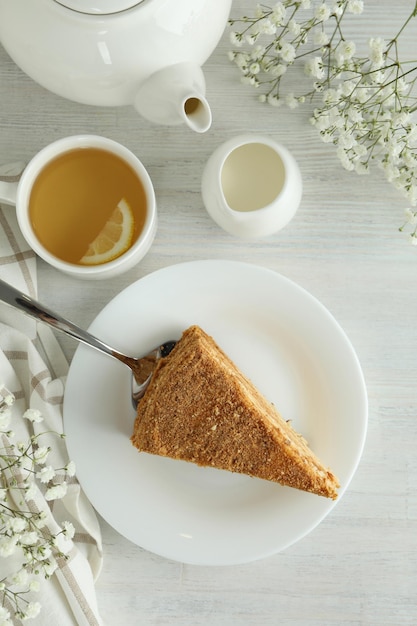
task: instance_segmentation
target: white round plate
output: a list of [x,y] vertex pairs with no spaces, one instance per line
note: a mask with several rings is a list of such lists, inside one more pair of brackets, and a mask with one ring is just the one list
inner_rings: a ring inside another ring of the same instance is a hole
[[[240,368],[305,438],[324,464],[330,467],[340,480],[339,501],[353,476],[363,450],[367,421],[367,395],[361,368],[353,348],[344,332],[326,308],[302,288],[273,271],[245,263],[207,260],[175,265],[153,273],[129,286],[110,302],[89,328],[96,336],[128,354],[142,355],[165,340],[179,337],[188,326],[198,324],[211,335]],[[182,562],[203,565],[226,565],[253,561],[278,552],[305,536],[332,510],[335,501],[265,481],[138,452],[130,442],[134,418],[130,397],[130,371],[124,365],[82,344],[76,351],[68,376],[64,404],[64,421],[69,453],[76,465],[78,478],[87,496],[101,516],[117,531],[136,544],[156,554]]]

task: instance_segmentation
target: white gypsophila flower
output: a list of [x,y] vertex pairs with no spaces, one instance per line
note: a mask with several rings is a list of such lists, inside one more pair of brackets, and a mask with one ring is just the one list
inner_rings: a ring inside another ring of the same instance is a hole
[[287,66],[285,64],[279,63],[274,65],[270,68],[270,73],[275,77],[279,77],[285,74],[287,70]]
[[370,171],[368,162],[364,162],[359,160],[353,160],[354,164],[356,173],[360,175],[369,175]]
[[350,171],[354,170],[354,164],[346,151],[343,147],[339,147],[337,150],[337,155],[342,165],[346,170]]
[[406,208],[404,212],[405,212],[405,216],[407,223],[413,225],[417,224],[417,212],[412,210],[411,208]]
[[320,132],[320,136],[323,142],[326,143],[335,143],[334,132],[334,128],[331,127],[327,129]]
[[55,560],[49,560],[51,561],[46,561],[43,565],[43,569],[44,573],[47,578],[51,577],[53,575],[57,568],[57,564]]
[[340,112],[337,108],[334,107],[330,109],[329,114],[331,121],[332,126],[336,129],[342,129],[346,131],[350,132],[350,128],[348,128],[346,117],[344,112]]
[[346,126],[346,121],[345,117],[344,112],[337,107],[333,106],[324,109],[329,117],[330,122],[330,126],[335,129],[344,129]]
[[30,592],[38,592],[40,588],[40,584],[38,580],[36,579],[32,579],[29,583],[28,587]]
[[273,94],[269,94],[267,97],[267,102],[271,105],[275,107],[277,107],[281,106],[281,102],[277,95]]
[[417,186],[416,181],[414,184],[409,186],[409,187],[405,186],[405,191],[404,195],[412,206],[416,206],[417,202]]
[[286,42],[284,42],[281,47],[280,50],[280,55],[281,57],[285,62],[290,64],[294,62],[296,55],[296,50],[294,46],[290,43]]
[[347,11],[353,14],[357,15],[362,13],[364,8],[364,5],[363,0],[349,0],[347,6]]
[[362,85],[360,85],[355,92],[354,96],[354,100],[359,103],[363,104],[368,101],[369,97],[369,88]]
[[56,473],[53,467],[49,465],[48,466],[44,466],[40,471],[36,473],[36,478],[38,478],[39,479],[41,483],[45,484],[49,482],[54,478]]
[[245,39],[247,43],[251,46],[255,46],[254,45],[260,36],[261,32],[252,28],[250,32],[246,35]]
[[262,18],[265,16],[265,12],[262,6],[263,5],[257,4],[255,8],[255,16],[257,19]]
[[50,448],[45,446],[39,446],[34,452],[34,460],[38,465],[45,464],[49,453],[50,452]]
[[266,52],[266,48],[261,45],[257,45],[259,46],[254,46],[249,57],[253,60],[258,61],[262,59]]
[[28,447],[28,442],[20,441],[16,443],[16,447],[17,449],[20,453],[24,453],[25,451]]
[[239,67],[242,71],[242,69],[246,69],[250,61],[251,57],[252,56],[245,53],[238,52],[235,56],[235,62],[238,68]]
[[359,124],[363,122],[363,117],[361,109],[357,106],[349,108],[348,113],[348,117],[350,121],[356,124]]
[[12,415],[11,410],[7,409],[5,409],[0,412],[0,431],[7,431],[11,421],[11,417]]
[[46,566],[48,562],[49,564],[49,558],[50,560],[52,556],[52,560],[53,562],[52,550],[51,546],[46,544],[37,547],[36,554],[38,561],[42,561],[44,566]]
[[288,30],[294,37],[298,37],[300,35],[301,31],[301,26],[295,19],[291,19],[288,23]]
[[282,2],[277,2],[273,8],[272,11],[270,19],[275,26],[280,26],[283,22],[285,18],[286,14],[286,9]]
[[10,618],[10,613],[4,606],[0,605],[0,619],[4,620]]
[[36,496],[38,492],[38,488],[34,482],[32,482],[26,489],[24,494],[24,498],[26,502],[33,500]]
[[27,522],[25,518],[21,517],[14,517],[9,519],[6,523],[6,529],[12,532],[17,534],[23,532],[27,527]]
[[304,67],[306,75],[316,78],[320,80],[324,78],[325,74],[323,64],[322,58],[317,56],[307,60]]
[[342,82],[340,86],[341,94],[346,97],[350,97],[353,96],[358,86],[358,81],[346,79]]
[[240,47],[243,45],[243,39],[240,33],[238,33],[234,31],[232,31],[229,36],[230,40],[230,41],[233,46]]
[[4,488],[0,488],[0,502],[5,502],[7,498],[8,494],[8,490]]
[[398,156],[399,156],[402,151],[402,147],[401,143],[397,141],[394,137],[392,137],[386,142],[385,146],[389,155],[391,159],[392,160],[396,161]]
[[362,143],[357,143],[354,147],[354,151],[355,157],[360,158],[361,158],[367,155],[368,151],[365,145],[361,144]]
[[387,85],[379,91],[378,101],[390,116],[395,107],[396,99],[396,95],[395,90],[393,85]]
[[13,626],[13,623],[10,618],[10,614],[8,610],[4,607],[0,606],[0,626]]
[[40,530],[46,526],[48,519],[48,517],[45,511],[41,511],[32,521],[36,528]]
[[411,116],[412,117],[410,112],[405,110],[401,110],[403,111],[395,111],[392,115],[392,122],[394,127],[403,127],[409,124],[411,120]]
[[259,32],[265,35],[273,35],[275,34],[277,29],[277,25],[272,22],[273,21],[267,19],[267,20],[263,21],[262,24],[259,29]]
[[297,99],[293,93],[288,93],[285,98],[285,102],[287,106],[291,109],[298,107],[299,103],[298,99]]
[[75,476],[76,470],[75,462],[71,461],[66,465],[65,469],[68,476],[71,477]]
[[9,406],[10,406],[14,403],[15,399],[15,398],[14,394],[9,391],[4,384],[5,383],[0,383],[0,394],[3,396],[2,401]]
[[38,541],[39,537],[38,533],[35,531],[31,531],[29,532],[23,533],[20,535],[19,542],[21,545],[30,546],[36,545]]
[[[376,68],[380,68],[383,66],[384,60],[383,54],[385,50],[386,46],[385,42],[382,38],[378,37],[376,38],[370,38],[368,43],[369,49],[369,57],[373,67]],[[373,79],[375,80],[375,76]]]
[[329,7],[324,1],[322,4],[317,7],[314,13],[314,16],[318,23],[319,22],[324,22],[328,20],[330,16],[331,12]]
[[351,132],[343,132],[339,134],[338,140],[338,144],[342,147],[347,151],[351,150],[356,144],[357,142],[354,136]]
[[[65,530],[60,531],[62,532],[56,535],[51,543],[53,547],[54,551],[62,556],[64,555],[68,555],[71,551],[73,547],[73,542],[70,536],[67,537]],[[56,563],[55,559],[50,559],[49,563],[52,568]],[[69,534],[72,532],[69,529]]]
[[26,569],[22,568],[19,570],[11,576],[10,582],[14,585],[21,586],[26,586],[28,583],[29,575]]
[[10,556],[15,552],[18,540],[18,536],[14,535],[10,537],[6,535],[0,535],[0,557],[6,557]]
[[402,95],[409,92],[411,89],[411,85],[406,81],[404,77],[399,77],[396,81],[396,88],[398,95]]
[[386,75],[384,71],[380,69],[379,71],[373,71],[371,79],[369,83],[370,88],[371,87],[378,87],[383,84],[386,78]]
[[56,485],[53,486],[48,489],[45,494],[45,499],[49,501],[63,498],[66,495],[68,486],[66,482],[63,482],[63,483]]
[[63,524],[63,530],[64,534],[67,539],[73,539],[73,538],[75,534],[75,529],[72,523],[66,520]]
[[327,33],[323,30],[319,30],[314,32],[314,34],[313,41],[315,45],[320,46],[326,46],[329,42],[329,37]]
[[337,48],[336,55],[340,62],[342,63],[351,59],[355,53],[356,49],[356,44],[352,41],[342,41]]
[[325,114],[316,114],[318,115],[314,115],[311,119],[311,123],[316,127],[319,132],[324,131],[330,128],[331,125],[330,120],[330,116]]
[[32,422],[35,423],[39,423],[43,421],[43,417],[40,412],[39,410],[28,408],[23,414],[23,418],[27,419]]
[[331,7],[331,14],[337,17],[338,17],[342,16],[344,8],[345,2],[345,0],[339,1],[341,0],[334,0]]
[[[405,166],[414,171],[417,169],[417,155],[409,149],[408,148],[404,148],[404,150],[402,154],[402,158],[405,165]],[[406,139],[409,140],[409,138]]]
[[331,105],[339,103],[341,99],[341,95],[338,89],[331,88],[324,90],[322,99],[324,104],[329,105]]
[[246,76],[242,76],[241,80],[242,84],[248,84],[246,85],[256,86],[257,82],[255,76],[251,75],[244,75]]
[[41,606],[39,602],[29,602],[21,618],[23,622],[24,621],[28,619],[32,619],[36,618],[39,614],[41,609]]

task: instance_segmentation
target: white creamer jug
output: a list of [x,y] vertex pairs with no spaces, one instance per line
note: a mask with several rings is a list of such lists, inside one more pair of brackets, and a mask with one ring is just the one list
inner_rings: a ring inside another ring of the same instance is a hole
[[299,206],[302,195],[302,178],[297,162],[286,148],[267,137],[256,135],[240,135],[229,140],[217,148],[209,158],[203,173],[202,182],[202,195],[204,204],[208,212],[215,222],[229,233],[242,238],[251,239],[270,235],[282,229],[294,216]]

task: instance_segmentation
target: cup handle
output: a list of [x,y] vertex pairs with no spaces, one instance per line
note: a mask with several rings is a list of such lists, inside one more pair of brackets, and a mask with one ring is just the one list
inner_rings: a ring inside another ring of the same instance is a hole
[[16,182],[5,182],[0,179],[0,202],[14,206],[16,205],[16,199],[18,183]]

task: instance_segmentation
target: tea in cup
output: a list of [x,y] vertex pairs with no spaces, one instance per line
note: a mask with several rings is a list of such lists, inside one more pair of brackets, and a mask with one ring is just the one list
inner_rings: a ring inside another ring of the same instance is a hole
[[40,257],[58,269],[78,278],[102,278],[114,276],[131,268],[148,252],[155,235],[157,219],[156,203],[152,182],[142,163],[129,149],[114,141],[103,137],[91,135],[78,135],[58,140],[43,149],[33,158],[25,169],[18,184],[0,182],[0,200],[15,204],[18,222],[23,235],[30,246]]
[[267,137],[256,135],[241,135],[227,141],[216,149],[210,157],[203,172],[202,183],[202,196],[205,207],[216,223],[229,233],[242,238],[251,239],[270,235],[282,229],[294,216],[299,206],[302,195],[302,178],[297,162],[286,148]]

